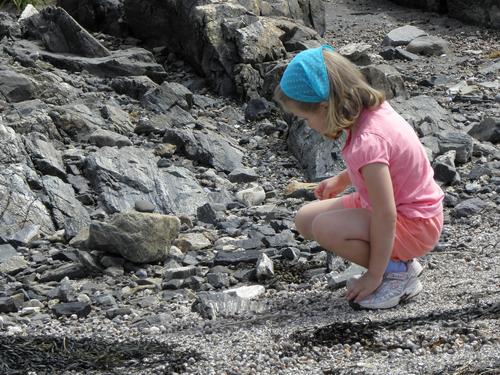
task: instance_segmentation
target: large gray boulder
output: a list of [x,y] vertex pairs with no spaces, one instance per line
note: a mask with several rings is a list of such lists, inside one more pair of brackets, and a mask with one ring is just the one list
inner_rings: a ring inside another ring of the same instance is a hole
[[132,211],[128,211],[114,215],[108,222],[93,221],[90,226],[89,231],[88,248],[100,250],[122,255],[126,259],[138,263],[146,263],[164,260],[167,256],[173,240],[177,237],[180,227],[180,221],[177,217],[153,213],[143,213]]
[[103,147],[85,159],[84,174],[89,180],[92,187],[99,195],[99,201],[109,213],[123,212],[132,208],[137,200],[145,200],[151,202],[159,213],[168,214],[173,213],[177,215],[184,214],[195,215],[198,207],[208,202],[207,195],[197,182],[195,177],[188,169],[173,166],[166,168],[157,168],[159,158],[150,151],[133,147],[114,148],[110,147]]
[[390,101],[390,103],[398,113],[410,123],[417,132],[420,137],[431,135],[436,135],[440,132],[454,129],[452,123],[452,119],[450,114],[447,110],[440,106],[436,100],[426,95],[420,95],[406,100],[403,98],[395,98]]
[[308,181],[318,181],[338,173],[345,168],[341,160],[340,150],[341,143],[327,140],[314,130],[308,127],[304,121],[295,121],[290,128],[287,141],[288,147],[299,163],[304,170],[305,175]]

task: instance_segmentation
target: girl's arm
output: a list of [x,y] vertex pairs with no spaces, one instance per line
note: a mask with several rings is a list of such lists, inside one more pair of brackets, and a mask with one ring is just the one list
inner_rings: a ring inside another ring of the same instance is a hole
[[362,167],[361,172],[367,188],[372,208],[370,230],[370,249],[368,271],[358,280],[353,288],[347,292],[347,297],[349,300],[354,299],[357,303],[373,292],[380,285],[385,270],[389,261],[393,246],[394,241],[397,215],[396,210],[391,176],[387,165],[382,163],[373,163]]
[[331,177],[320,182],[314,192],[316,198],[321,200],[326,199],[334,198],[340,193],[344,191],[347,187],[351,185],[351,180],[346,169],[335,176]]

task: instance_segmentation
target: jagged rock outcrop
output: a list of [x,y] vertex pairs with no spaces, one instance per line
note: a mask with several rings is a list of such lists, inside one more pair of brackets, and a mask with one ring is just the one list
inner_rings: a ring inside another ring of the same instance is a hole
[[[123,0],[123,18],[131,35],[146,42],[151,46],[164,46],[192,65],[199,74],[207,77],[216,91],[225,96],[237,95],[243,98],[252,98],[264,95],[269,95],[276,82],[276,76],[273,71],[277,61],[288,57],[288,53],[319,45],[324,42],[321,37],[325,30],[324,4],[319,0],[257,0],[253,1],[241,0],[234,0],[222,2],[207,0],[140,1],[136,0]],[[60,0],[59,4],[89,27],[98,27],[102,22],[92,22],[92,15],[101,15],[112,22],[116,12],[97,11],[108,9],[107,4],[98,6],[96,1],[75,2],[71,0]],[[113,1],[113,7],[122,5]]]

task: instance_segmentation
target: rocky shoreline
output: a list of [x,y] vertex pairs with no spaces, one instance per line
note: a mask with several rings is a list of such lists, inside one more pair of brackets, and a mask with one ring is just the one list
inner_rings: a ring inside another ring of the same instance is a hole
[[[90,2],[59,1],[64,8],[51,7],[19,17],[0,12],[0,365],[0,374],[496,374],[500,365],[499,318],[500,126],[500,31],[467,25],[438,14],[404,8],[387,1],[301,0],[294,9],[280,1],[195,2],[158,2],[110,1],[98,9]],[[437,248],[422,259],[424,291],[415,301],[387,311],[353,311],[343,297],[345,279],[361,271],[299,236],[293,226],[294,213],[305,202],[313,199],[309,185],[290,181],[315,182],[342,169],[338,144],[318,137],[303,124],[281,114],[269,96],[288,58],[298,51],[327,41],[358,65],[372,85],[384,89],[391,104],[416,128],[445,192],[445,229]],[[176,20],[167,37],[162,37],[158,19],[173,9],[186,18]],[[158,27],[154,34],[142,25],[158,9],[158,17],[150,22]]]

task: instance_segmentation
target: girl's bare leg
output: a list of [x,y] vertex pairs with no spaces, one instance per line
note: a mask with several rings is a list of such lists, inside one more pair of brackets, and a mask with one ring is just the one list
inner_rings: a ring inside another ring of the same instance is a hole
[[311,228],[312,238],[320,244],[324,248],[335,253],[343,258],[367,268],[368,268],[370,251],[370,229],[371,215],[369,210],[360,208],[354,209],[340,209],[323,212],[316,215],[312,221]]
[[344,209],[342,202],[342,198],[335,198],[329,199],[316,201],[307,204],[300,208],[295,218],[295,226],[297,230],[304,238],[309,239],[313,239],[312,228],[312,224],[314,220],[318,215],[331,211],[339,210]]

